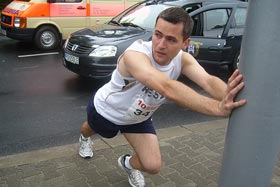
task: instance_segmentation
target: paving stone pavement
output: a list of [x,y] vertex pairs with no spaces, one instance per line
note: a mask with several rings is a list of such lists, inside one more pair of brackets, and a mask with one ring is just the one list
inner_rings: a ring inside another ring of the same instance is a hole
[[[127,175],[117,166],[117,158],[121,155],[127,153],[132,153],[132,150],[121,135],[111,139],[94,139],[95,156],[90,159],[82,159],[77,155],[78,144],[69,145],[19,154],[0,157],[0,187],[85,187],[128,187]],[[163,161],[163,166],[161,172],[156,175],[144,174],[146,182],[148,187],[216,187],[220,173],[227,123],[227,119],[223,119],[196,124],[184,125],[157,130]],[[280,162],[278,158],[275,167],[272,182],[272,187],[280,187]]]

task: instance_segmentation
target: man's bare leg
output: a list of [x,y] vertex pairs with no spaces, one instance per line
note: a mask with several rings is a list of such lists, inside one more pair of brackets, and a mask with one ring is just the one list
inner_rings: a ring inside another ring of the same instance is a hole
[[125,133],[124,136],[125,136],[127,140],[133,148],[135,152],[135,153],[130,160],[130,165],[131,163],[132,168],[147,172],[153,174],[155,174],[159,172],[162,164],[160,150],[158,140],[156,135],[152,134],[143,134],[129,133]]

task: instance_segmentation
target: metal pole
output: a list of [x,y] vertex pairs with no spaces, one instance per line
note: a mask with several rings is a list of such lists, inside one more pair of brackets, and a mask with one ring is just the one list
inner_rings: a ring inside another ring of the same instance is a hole
[[280,16],[280,0],[250,0],[245,30],[242,43],[240,62],[240,72],[244,75],[245,87],[236,99],[245,98],[248,100],[246,106],[234,110],[229,120],[222,165],[219,181],[219,187],[270,187],[275,163],[280,146],[280,82],[280,44],[280,26],[279,22]]

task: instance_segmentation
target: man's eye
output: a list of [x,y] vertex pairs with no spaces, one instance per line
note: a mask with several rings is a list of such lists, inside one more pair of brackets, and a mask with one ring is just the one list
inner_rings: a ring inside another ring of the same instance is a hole
[[175,39],[171,38],[169,38],[168,41],[172,43],[175,43],[177,41]]
[[161,37],[161,36],[159,33],[155,33],[155,34],[157,37]]

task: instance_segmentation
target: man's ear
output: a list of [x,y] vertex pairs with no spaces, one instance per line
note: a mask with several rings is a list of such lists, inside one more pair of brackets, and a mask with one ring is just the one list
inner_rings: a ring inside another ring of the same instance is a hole
[[190,42],[190,38],[188,38],[183,42],[182,49],[183,51],[187,51],[187,48]]

